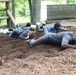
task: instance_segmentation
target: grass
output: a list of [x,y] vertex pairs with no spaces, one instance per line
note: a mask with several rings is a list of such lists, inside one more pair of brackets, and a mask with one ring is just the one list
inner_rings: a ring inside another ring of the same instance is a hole
[[[16,17],[15,19],[17,24],[21,25],[22,24],[27,24],[25,23],[30,22],[30,16],[25,16],[27,17]],[[6,20],[2,20],[0,24],[1,24],[1,27],[4,23],[4,26],[8,24],[5,24],[8,22]]]
[[[26,17],[16,17],[16,23],[20,24],[24,24],[28,22],[30,22],[30,17],[28,16]],[[0,23],[2,27],[4,25],[5,26],[7,22],[6,20],[1,20]]]
[[17,16],[16,21],[18,24],[22,24],[25,23],[30,22],[30,17],[18,17]]

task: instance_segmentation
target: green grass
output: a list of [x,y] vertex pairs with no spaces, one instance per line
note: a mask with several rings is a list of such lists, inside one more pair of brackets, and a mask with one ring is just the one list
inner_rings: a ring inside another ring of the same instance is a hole
[[[30,16],[25,16],[27,17],[16,17],[15,20],[16,18],[16,22],[18,25],[25,24],[28,22],[30,22]],[[1,20],[1,23],[0,24],[4,24],[4,25],[8,22],[5,20]]]
[[18,24],[22,24],[25,23],[30,22],[30,17],[16,17],[16,21]]
[[[28,22],[30,22],[30,17],[28,16],[26,17],[16,17],[16,23],[19,24],[24,24]],[[0,24],[5,26],[7,22],[6,20],[2,20],[1,19]]]

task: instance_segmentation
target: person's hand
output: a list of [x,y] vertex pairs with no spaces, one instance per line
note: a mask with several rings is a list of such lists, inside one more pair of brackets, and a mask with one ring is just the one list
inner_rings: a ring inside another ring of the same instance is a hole
[[29,38],[29,36],[25,37],[25,40],[28,40]]
[[57,30],[52,31],[55,33],[57,33]]
[[64,28],[64,30],[67,30],[67,28]]
[[0,56],[0,65],[3,65],[4,61]]
[[76,45],[67,44],[63,44],[62,46],[61,44],[61,47],[67,49],[65,48],[69,48],[76,49]]

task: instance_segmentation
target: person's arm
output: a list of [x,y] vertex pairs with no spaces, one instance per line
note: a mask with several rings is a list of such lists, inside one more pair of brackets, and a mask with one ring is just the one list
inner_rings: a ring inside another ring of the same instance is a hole
[[70,39],[72,41],[71,39],[73,38],[69,35],[65,35],[62,40],[61,45],[62,48],[69,48],[76,49],[76,45],[73,45],[69,44]]
[[66,31],[67,29],[68,28],[64,28],[62,25],[60,28],[61,31]]
[[29,38],[29,34],[26,38],[25,36],[25,40],[28,40]]
[[25,37],[26,36],[21,36],[20,34],[19,38],[27,40],[31,37],[28,35]]
[[29,35],[25,36],[27,37],[23,36],[20,35],[19,38],[27,40],[28,38],[29,40]]
[[19,38],[24,39],[28,39],[29,37],[29,33],[28,35],[29,31],[28,33],[26,30],[22,32],[19,36]]
[[64,27],[60,26],[62,27],[60,27],[56,29],[54,29],[54,32],[57,33],[63,31],[64,31]]
[[62,29],[59,28],[58,30],[54,30],[55,33],[62,32],[68,30],[66,28]]
[[24,38],[27,39],[28,39],[32,37],[33,38],[34,38],[35,32],[34,31],[30,31],[27,35],[28,36]]
[[34,33],[34,31],[29,31],[27,35],[27,37],[25,37],[26,40],[30,38]]
[[62,48],[69,48],[76,49],[76,45],[66,44],[61,45]]

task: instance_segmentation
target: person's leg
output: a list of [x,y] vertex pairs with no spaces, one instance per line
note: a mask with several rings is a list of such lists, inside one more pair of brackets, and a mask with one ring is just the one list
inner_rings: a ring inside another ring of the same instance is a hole
[[32,39],[29,43],[31,48],[32,47],[40,44],[47,43],[49,40],[49,35],[51,34],[46,34],[36,40],[35,41],[33,40],[32,42]]
[[15,37],[17,35],[16,31],[12,31],[9,35],[9,37]]
[[49,33],[46,26],[43,27],[44,34],[45,34]]

